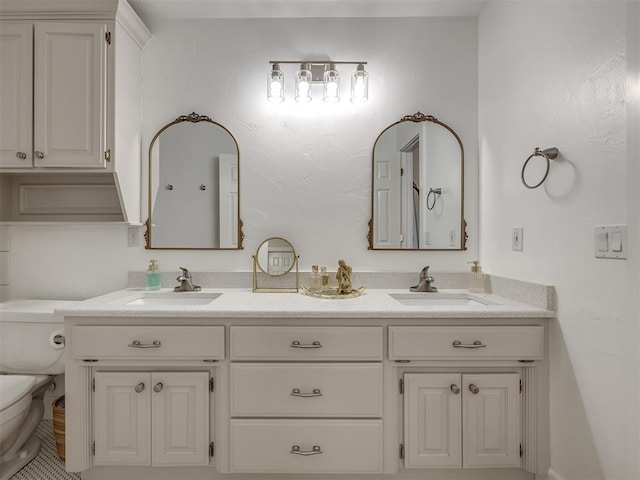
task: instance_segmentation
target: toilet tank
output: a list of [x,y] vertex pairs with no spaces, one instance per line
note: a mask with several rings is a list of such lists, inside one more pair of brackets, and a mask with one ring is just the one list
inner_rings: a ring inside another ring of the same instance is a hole
[[76,302],[68,301],[46,300],[11,300],[0,303],[0,372],[7,373],[40,374],[56,375],[64,373],[63,347],[54,345],[51,339],[55,333],[63,331],[63,319],[54,315],[54,309]]

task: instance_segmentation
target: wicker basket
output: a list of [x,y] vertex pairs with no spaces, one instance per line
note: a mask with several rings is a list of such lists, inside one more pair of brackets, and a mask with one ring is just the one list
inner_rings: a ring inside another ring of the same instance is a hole
[[65,459],[65,395],[55,399],[52,405],[53,413],[53,430],[56,443],[57,452],[60,459],[64,461]]

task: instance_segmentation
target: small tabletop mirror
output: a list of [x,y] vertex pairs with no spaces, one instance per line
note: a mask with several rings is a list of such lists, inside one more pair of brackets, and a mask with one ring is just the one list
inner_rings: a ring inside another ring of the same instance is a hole
[[[263,241],[259,246],[253,258],[253,292],[298,292],[299,288],[298,257],[292,244],[284,238],[278,237],[270,237]],[[259,278],[263,279],[263,286],[259,286]],[[293,276],[293,268],[295,268],[295,278],[289,278]]]

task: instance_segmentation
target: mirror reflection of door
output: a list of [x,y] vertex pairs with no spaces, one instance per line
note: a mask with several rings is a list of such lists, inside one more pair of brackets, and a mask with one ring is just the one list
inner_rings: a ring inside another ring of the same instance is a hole
[[263,271],[265,271],[264,267],[266,266],[266,273],[273,276],[281,275],[290,271],[294,264],[294,253],[291,244],[286,240],[279,238],[271,238],[259,248],[257,255],[258,264]]

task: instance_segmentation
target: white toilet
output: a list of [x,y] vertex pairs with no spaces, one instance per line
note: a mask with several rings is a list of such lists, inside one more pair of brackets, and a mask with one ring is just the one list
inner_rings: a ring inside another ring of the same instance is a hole
[[54,309],[70,303],[66,301],[38,300],[14,300],[0,303],[0,480],[7,480],[36,456],[42,443],[35,437],[34,433],[44,414],[43,397],[53,381],[54,376],[64,373],[63,346],[63,320],[54,316]]

